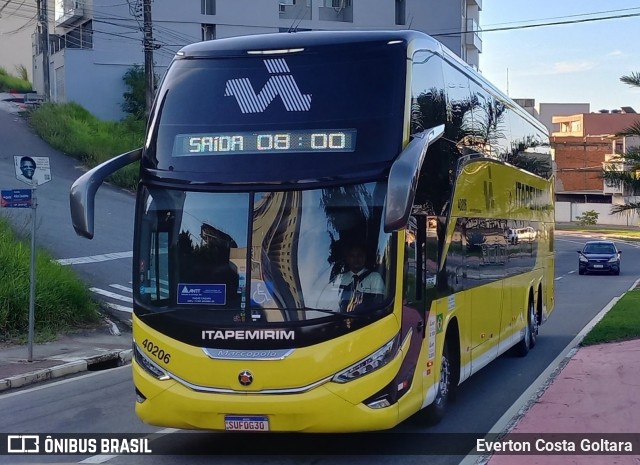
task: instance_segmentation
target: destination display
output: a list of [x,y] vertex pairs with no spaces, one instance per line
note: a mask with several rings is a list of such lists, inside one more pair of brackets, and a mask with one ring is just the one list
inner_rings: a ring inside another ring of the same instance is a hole
[[173,153],[177,157],[189,156],[275,153],[298,152],[355,152],[357,130],[353,129],[332,130],[312,130],[274,131],[219,133],[180,134],[176,136]]

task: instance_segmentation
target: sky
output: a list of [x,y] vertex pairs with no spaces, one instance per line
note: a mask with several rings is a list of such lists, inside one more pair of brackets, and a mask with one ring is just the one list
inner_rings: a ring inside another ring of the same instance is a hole
[[[486,78],[512,98],[534,98],[537,103],[589,103],[591,111],[618,109],[623,106],[631,106],[640,114],[640,88],[634,88],[620,81],[620,77],[635,72],[640,73],[640,0],[483,0],[480,15],[480,25],[483,30],[479,69]],[[637,14],[635,17],[497,31],[491,29],[555,22],[573,21],[598,17]]]

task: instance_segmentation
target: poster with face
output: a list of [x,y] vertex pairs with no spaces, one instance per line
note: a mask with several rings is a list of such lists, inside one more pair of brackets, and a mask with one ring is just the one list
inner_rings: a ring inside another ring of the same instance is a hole
[[24,155],[26,156],[14,156],[15,173],[17,179],[31,186],[36,185],[41,185],[51,180],[51,175],[49,157],[34,157]]

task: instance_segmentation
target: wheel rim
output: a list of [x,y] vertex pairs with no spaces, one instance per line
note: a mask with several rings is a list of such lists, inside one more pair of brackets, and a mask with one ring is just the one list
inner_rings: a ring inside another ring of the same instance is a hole
[[528,318],[527,324],[525,328],[524,341],[527,348],[531,346],[532,328],[531,330],[533,318],[532,317],[532,309],[533,307],[530,301],[529,305]]
[[449,389],[450,369],[448,358],[445,356],[443,356],[442,361],[440,377],[438,396],[437,401],[439,405],[447,398]]

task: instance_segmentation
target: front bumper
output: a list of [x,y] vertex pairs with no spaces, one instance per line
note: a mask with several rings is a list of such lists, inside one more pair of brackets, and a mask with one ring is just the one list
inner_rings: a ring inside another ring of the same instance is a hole
[[620,262],[613,263],[605,262],[590,262],[586,263],[580,262],[579,267],[580,271],[584,272],[605,273],[614,273],[619,272],[620,268]]
[[225,415],[266,416],[269,421],[269,431],[280,432],[346,432],[384,430],[395,426],[399,420],[398,404],[378,409],[373,409],[363,404],[350,402],[342,391],[352,389],[351,383],[345,384],[327,383],[304,393],[292,394],[228,394],[196,392],[173,380],[159,382],[144,371],[133,361],[134,383],[138,391],[146,397],[145,401],[136,403],[136,413],[142,421],[158,426],[186,429],[225,430]]

